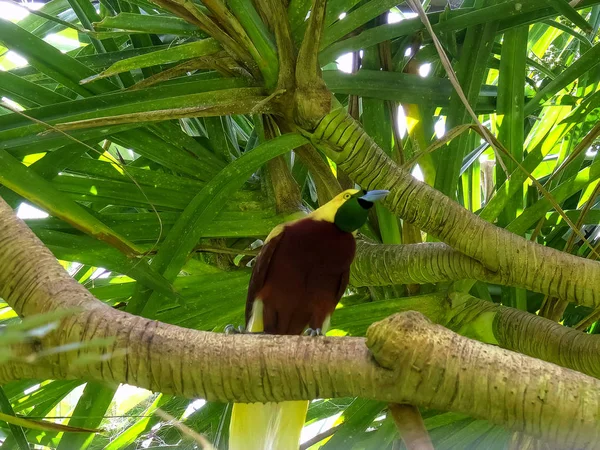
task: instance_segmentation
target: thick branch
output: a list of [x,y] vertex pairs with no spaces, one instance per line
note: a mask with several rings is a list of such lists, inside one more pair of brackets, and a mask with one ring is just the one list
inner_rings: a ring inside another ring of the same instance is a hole
[[559,290],[558,282],[541,284],[530,278],[509,270],[497,271],[489,270],[480,262],[455,250],[443,243],[425,243],[405,245],[376,245],[360,242],[357,247],[357,253],[352,268],[352,285],[357,286],[382,286],[415,283],[423,284],[455,281],[469,279],[522,288],[554,296],[566,295],[566,301],[594,307],[594,290],[583,290],[578,298],[575,290]]
[[522,311],[496,305],[497,312],[494,321],[494,334],[500,346],[529,355],[536,355],[540,358],[570,368],[600,379],[600,336],[596,334],[589,334],[563,326],[555,322],[536,315],[526,313]]
[[366,326],[360,321],[360,317],[367,316],[375,320],[384,318],[392,310],[396,312],[418,311],[434,322],[467,337],[490,344],[498,345],[508,350],[514,351],[578,371],[596,378],[600,378],[600,335],[588,334],[559,324],[543,317],[520,310],[481,300],[465,293],[438,293],[363,304],[341,309],[333,316],[333,328],[339,323],[349,324],[353,335],[359,335],[365,332]]
[[502,284],[498,273],[489,271],[479,262],[455,250],[443,243],[426,243],[399,245],[391,245],[371,244],[364,242],[357,242],[357,250],[355,259],[352,266],[351,278],[353,286],[385,286],[399,284],[417,283],[422,284],[455,281],[465,279],[474,279]]
[[513,278],[517,286],[531,286],[531,289],[540,292],[542,288],[555,291],[562,298],[574,298],[579,303],[594,307],[600,306],[600,263],[565,253],[530,241],[495,226],[473,214],[438,191],[412,177],[410,173],[396,165],[343,109],[336,109],[323,118],[312,136],[313,143],[324,151],[349,175],[365,189],[389,189],[390,193],[383,202],[386,206],[405,220],[445,242],[462,253],[482,263],[484,267],[504,278]]
[[0,294],[19,313],[28,315],[60,308],[79,307],[81,311],[64,319],[59,329],[35,346],[43,349],[71,343],[84,343],[97,338],[115,338],[114,343],[104,351],[113,355],[111,360],[74,364],[76,358],[96,353],[97,349],[89,348],[44,357],[25,371],[24,363],[7,363],[0,366],[0,383],[21,377],[66,379],[73,378],[129,383],[149,389],[189,397],[200,397],[217,401],[275,401],[329,397],[357,396],[395,403],[405,403],[468,414],[566,446],[594,448],[600,437],[600,381],[542,361],[467,339],[430,322],[417,312],[397,315],[369,327],[366,340],[359,338],[318,338],[275,336],[230,336],[185,329],[131,315],[111,308],[96,300],[63,270],[51,254],[4,202],[0,200],[0,267]]

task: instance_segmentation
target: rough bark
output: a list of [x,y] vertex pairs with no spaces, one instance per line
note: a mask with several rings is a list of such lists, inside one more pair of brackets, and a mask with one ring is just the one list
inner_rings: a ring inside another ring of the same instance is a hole
[[559,278],[550,278],[547,283],[542,284],[531,278],[511,270],[493,271],[480,262],[452,248],[444,243],[426,243],[403,245],[375,245],[360,241],[357,246],[357,253],[352,268],[351,276],[353,286],[385,286],[399,284],[417,283],[421,284],[458,281],[465,279],[472,279],[497,284],[522,288],[558,297],[565,295],[564,300],[591,307],[597,307],[600,300],[597,289],[583,289],[579,291],[572,289],[560,289],[560,283],[564,281]]
[[[418,311],[434,322],[462,335],[490,344],[498,345],[503,348],[521,353],[587,374],[600,380],[600,335],[588,334],[559,324],[543,317],[523,311],[479,299],[467,294],[454,292],[455,293],[439,293],[365,304],[343,311],[343,308],[334,316],[333,327],[339,319],[346,321],[351,319],[345,314],[359,315],[371,307],[375,309],[385,302],[387,312],[392,306],[395,312]],[[377,318],[378,314],[372,309],[368,314]],[[378,316],[383,317],[386,313]]]
[[388,208],[406,221],[431,234],[460,252],[478,261],[487,269],[505,278],[512,277],[519,286],[529,286],[532,290],[541,291],[542,287],[552,285],[560,298],[572,298],[591,306],[600,306],[600,263],[572,255],[537,244],[491,224],[465,209],[438,191],[412,177],[409,172],[396,165],[343,109],[336,109],[323,118],[311,137],[313,144],[324,151],[349,175],[365,189],[388,189],[391,193],[382,201]]
[[277,336],[229,336],[186,329],[149,320],[113,309],[98,301],[66,273],[50,253],[4,202],[0,202],[0,295],[20,314],[25,315],[65,308],[78,308],[77,312],[63,320],[58,330],[40,341],[14,349],[21,357],[31,357],[31,350],[41,350],[71,343],[84,343],[97,338],[114,338],[109,347],[99,349],[112,357],[77,364],[73,361],[99,350],[91,347],[41,357],[32,365],[20,359],[0,365],[0,383],[23,378],[80,379],[129,383],[152,390],[189,397],[200,397],[216,401],[275,401],[329,397],[358,396],[393,403],[408,403],[425,407],[464,413],[567,446],[596,448],[600,432],[600,381],[576,372],[462,337],[438,325],[433,325],[420,314],[412,312],[393,316],[370,327],[366,338],[313,338]]

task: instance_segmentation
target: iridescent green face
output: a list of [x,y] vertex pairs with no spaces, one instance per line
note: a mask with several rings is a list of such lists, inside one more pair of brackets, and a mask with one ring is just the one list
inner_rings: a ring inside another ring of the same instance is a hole
[[363,190],[349,197],[339,208],[335,215],[334,222],[337,227],[342,231],[351,233],[357,230],[366,223],[368,216],[368,212],[375,202],[385,197],[390,192],[386,190],[376,190],[367,192]]

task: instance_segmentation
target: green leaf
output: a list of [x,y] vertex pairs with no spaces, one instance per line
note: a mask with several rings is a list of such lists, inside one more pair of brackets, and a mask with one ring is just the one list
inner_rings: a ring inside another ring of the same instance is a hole
[[[133,443],[140,433],[141,431],[145,429],[147,423],[150,419],[150,416],[138,421],[132,426],[128,428],[106,446],[104,450],[119,450]],[[156,399],[145,411],[145,415],[149,415],[154,412],[161,402],[162,395],[159,395]]]
[[600,63],[600,44],[596,44],[566,69],[562,72],[553,80],[541,89],[531,101],[526,104],[525,109],[525,115],[531,114],[541,103],[546,101],[553,95],[557,93]]
[[199,57],[213,54],[221,50],[221,45],[215,40],[211,38],[185,44],[178,45],[164,50],[160,50],[133,57],[116,62],[100,74],[94,75],[80,81],[80,83],[85,84],[100,78],[105,78],[115,74],[135,69],[142,68]]
[[[549,192],[555,200],[560,203],[576,193],[584,189],[592,183],[600,178],[600,161],[597,161],[581,171],[576,175],[566,180]],[[546,198],[542,198],[524,210],[522,214],[510,223],[506,228],[516,234],[523,234],[535,223],[545,215],[545,213],[551,209],[550,201]]]
[[[496,21],[505,20],[499,24],[499,29],[504,29],[526,23],[530,23],[540,19],[550,17],[554,11],[550,8],[545,8],[547,4],[546,0],[530,0],[526,2],[519,0],[509,0],[477,9],[468,8],[451,11],[447,20],[439,22],[440,13],[428,14],[435,32],[456,31],[477,25],[489,22],[491,17]],[[338,42],[326,48],[322,48],[319,56],[321,64],[325,65],[345,53],[366,48],[384,41],[415,34],[425,28],[417,17],[392,24],[384,25],[363,31],[358,35]],[[330,42],[326,32],[324,42]],[[522,22],[517,22],[520,18]]]
[[95,217],[89,213],[81,206],[62,195],[48,182],[16,160],[6,152],[0,152],[0,181],[6,186],[53,215],[71,224],[75,227],[99,239],[104,241],[127,254],[133,254],[137,253],[135,246],[126,239],[120,236]]
[[[29,450],[30,447],[24,432],[22,426],[15,424],[11,422],[8,422],[9,427],[13,437],[17,444],[19,449],[24,450]],[[15,414],[10,403],[10,402],[1,386],[0,387],[0,410],[2,414],[15,418]]]
[[[114,395],[117,391],[117,387],[109,387],[100,383],[91,382],[86,385],[83,393],[79,399],[70,419],[68,425],[72,427],[93,429],[99,427],[108,408],[113,400]],[[60,440],[57,450],[68,450],[76,448],[82,450],[89,447],[95,435],[92,433],[88,434],[80,433],[76,434],[65,434]]]
[[312,3],[312,0],[290,0],[288,8],[288,17],[295,42],[300,42],[304,32],[304,24]]
[[[20,21],[18,25],[29,32],[41,37],[41,32],[46,29],[47,22],[46,18],[34,14],[30,14]],[[44,5],[37,11],[52,16],[58,15],[69,8],[69,4],[67,0],[52,0]]]
[[[254,171],[271,159],[308,142],[304,138],[296,134],[288,134],[262,144],[247,153],[229,165],[204,187],[188,205],[167,236],[152,263],[152,267],[169,280],[173,280],[179,272],[190,252],[198,240],[203,224],[212,220],[219,211],[227,198],[241,186]],[[135,295],[130,303],[129,310],[138,313],[142,311],[148,314],[155,312],[158,305],[158,299],[148,305],[148,309],[144,311],[145,306],[151,292],[139,292]]]
[[[59,131],[67,131],[98,127],[117,126],[121,124],[147,122],[156,122],[187,117],[212,116],[249,113],[261,105],[265,99],[262,88],[238,88],[240,89],[222,90],[192,95],[188,95],[182,98],[143,102],[137,104],[105,109],[101,112],[92,113],[75,117],[76,120],[54,124]],[[54,131],[47,131],[48,135]]]
[[[468,28],[456,71],[458,80],[469,104],[475,106],[488,69],[488,62],[498,26],[497,21],[491,21],[484,24],[472,26]],[[434,187],[451,198],[455,199],[462,160],[471,151],[469,135],[461,134],[446,147],[436,153],[436,164],[447,169],[436,174]],[[473,121],[458,94],[454,91],[451,96],[446,126],[450,128]],[[497,5],[489,6],[495,2],[488,0],[475,0],[475,7],[481,11],[493,8]],[[442,22],[442,25],[447,25],[449,21]],[[496,14],[491,16],[497,18]]]
[[262,21],[251,0],[228,0],[228,5],[248,35],[252,43],[255,47],[259,57],[256,61],[265,79],[266,88],[270,89],[276,86],[279,69],[279,63],[274,38],[269,30]]
[[324,450],[343,448],[348,447],[354,440],[355,435],[364,431],[381,412],[384,408],[386,404],[370,400],[360,399],[356,398],[353,402],[343,413],[344,420],[342,424],[337,430],[331,439],[326,444],[321,447]]
[[[203,102],[213,102],[226,99],[236,92],[236,88],[243,88],[248,85],[248,81],[241,79],[226,79],[195,82],[122,92],[65,102],[55,105],[44,106],[27,111],[27,115],[40,121],[51,123],[61,123],[95,117],[99,111],[103,111],[103,117],[145,111],[152,111],[184,106],[197,106]],[[37,123],[32,123],[31,119],[15,113],[0,117],[0,148],[9,148],[15,145],[14,139],[20,144],[40,141],[52,138],[52,133],[38,136],[37,133],[47,131],[47,127]],[[257,91],[250,87],[246,94],[255,94]],[[229,94],[218,93],[222,90],[232,90]],[[57,137],[64,141],[68,139],[61,135]]]
[[45,384],[38,389],[31,393],[25,394],[21,392],[17,401],[13,400],[13,407],[16,413],[20,413],[41,404],[66,395],[78,386],[82,384],[82,381],[76,380],[70,380],[68,381],[51,381],[47,384]]
[[10,424],[31,429],[46,431],[54,431],[80,433],[96,433],[103,431],[99,429],[90,429],[79,427],[72,427],[56,423],[45,421],[37,421],[13,416],[8,414],[0,413],[0,420],[4,421]]
[[[528,156],[523,160],[522,167],[529,173],[533,172],[543,159],[565,135],[573,125],[565,124],[557,125],[570,111],[570,107],[557,107],[555,108],[549,108],[543,119],[537,122],[534,128],[530,133],[531,137],[528,143],[527,148]],[[521,187],[527,178],[527,174],[520,169],[517,169],[511,173],[511,178],[498,187],[496,193],[480,212],[479,216],[484,219],[492,222],[498,217],[512,197]]]
[[548,2],[555,10],[568,19],[576,25],[585,32],[591,32],[592,28],[590,24],[580,15],[577,12],[574,8],[570,6],[569,2],[565,0],[549,0]]
[[132,32],[163,34],[170,34],[186,36],[201,36],[202,34],[197,27],[180,18],[161,15],[146,15],[122,12],[114,16],[106,16],[100,21],[93,24],[94,28],[99,29],[117,29]]
[[568,26],[560,22],[553,20],[548,20],[543,23],[545,23],[566,33],[571,35],[579,40],[580,44],[585,51],[589,50],[593,45],[589,39],[584,35],[574,30]]
[[[393,148],[393,130],[390,112],[392,105],[382,100],[367,98],[362,98],[362,105],[363,109],[362,120],[363,126],[365,130],[384,151],[391,157]],[[380,204],[375,204],[379,227],[383,243],[388,244],[400,244],[401,240],[399,224],[398,218],[392,213]],[[379,69],[380,67],[379,48],[374,47],[366,50],[363,59],[363,67],[380,73]]]
[[444,293],[433,295],[414,296],[409,298],[389,299],[348,306],[344,306],[345,299],[341,299],[342,307],[338,306],[335,312],[332,316],[332,329],[339,329],[353,336],[364,336],[368,327],[373,323],[400,311],[410,310],[411,302],[418,306],[418,310],[434,321],[443,313],[441,305],[442,300],[446,295]]
[[[517,167],[515,162],[522,163],[523,159],[524,133],[525,129],[524,116],[524,92],[526,73],[526,63],[528,32],[528,27],[519,27],[507,31],[504,35],[498,85],[498,102],[497,111],[499,126],[498,139],[511,154],[515,161],[502,155],[506,167],[510,172],[514,171]],[[523,209],[523,191],[522,187],[515,192],[512,201],[507,204],[500,215],[498,225],[504,226],[516,217],[517,211]],[[507,179],[504,169],[498,164],[496,170],[496,183],[501,184]]]
[[[326,29],[321,46],[322,50],[345,36],[354,30],[365,24],[371,20],[376,18],[398,4],[396,0],[373,0],[365,2],[348,14],[343,20],[339,20]],[[328,14],[332,2],[328,2]],[[343,6],[347,9],[347,4]]]
[[[52,381],[45,383],[37,389],[34,393],[43,393],[44,395],[39,395],[35,396],[35,402],[31,402],[27,415],[33,418],[44,417],[74,389],[82,383],[79,381]],[[30,441],[39,442],[39,437],[49,437],[58,434],[54,432],[38,432],[34,430],[28,430],[27,434]],[[8,436],[0,448],[12,450],[16,444],[12,436]],[[10,398],[16,404],[20,404],[22,400],[31,396],[23,393],[24,389],[19,389],[19,395]],[[31,386],[26,387],[31,389]]]
[[91,95],[111,91],[117,87],[107,80],[99,80],[84,87],[79,84],[79,80],[95,75],[93,71],[74,59],[37,37],[24,30],[17,25],[0,18],[0,41],[7,47],[27,59],[30,64],[46,75],[80,95],[87,97]]
[[[448,106],[452,88],[448,79],[430,77],[424,78],[417,75],[385,71],[361,69],[356,74],[349,74],[339,71],[328,70],[323,72],[323,77],[329,89],[336,93],[353,95],[384,100],[392,100],[404,103],[413,103],[428,106]],[[491,104],[495,102],[496,88],[491,86],[483,86],[478,103],[480,109],[491,109]]]
[[0,71],[0,95],[7,97],[18,103],[22,104],[29,107],[63,102],[68,100],[68,98],[42,86],[28,81],[9,72]]

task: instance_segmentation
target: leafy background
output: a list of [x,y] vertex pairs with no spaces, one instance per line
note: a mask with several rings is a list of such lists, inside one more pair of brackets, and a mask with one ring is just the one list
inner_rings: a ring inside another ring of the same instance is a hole
[[[302,143],[292,136],[266,140],[263,117],[247,108],[243,113],[174,119],[183,108],[199,104],[220,107],[253,98],[258,88],[193,25],[146,0],[52,0],[45,4],[0,2],[0,97],[0,196],[12,205],[76,280],[107,304],[169,323],[196,329],[221,332],[227,323],[241,324],[251,261],[260,242],[274,225],[294,216],[288,211],[277,211],[263,163],[282,153],[307,207],[315,208],[320,202],[315,175],[292,150]],[[466,95],[487,128],[497,133],[523,167],[544,185],[591,242],[597,246],[600,220],[598,142],[600,51],[597,32],[600,21],[600,1],[581,1],[576,12],[564,1],[466,1],[443,11],[427,0],[423,4],[450,58]],[[586,256],[592,254],[515,165],[506,161],[511,178],[508,182],[492,151],[475,132],[457,134],[448,146],[429,153],[425,150],[448,130],[468,121],[464,107],[457,101],[435,50],[419,19],[396,1],[329,0],[324,40],[319,56],[328,88],[359,117],[365,128],[387,152],[410,165],[412,172],[482,217],[547,246]],[[25,441],[43,448],[72,449],[194,448],[197,444],[153,412],[159,407],[206,437],[219,448],[226,448],[230,406],[167,396],[131,387],[69,381],[17,381],[2,387],[0,408],[6,413],[107,430],[97,435],[23,429],[0,423],[0,448],[28,448]],[[383,404],[358,398],[312,401],[303,440],[334,430],[334,434],[310,448],[402,448],[396,429]],[[505,448],[511,434],[489,423],[452,413],[422,411],[436,448]],[[388,288],[351,288],[343,299],[332,333],[362,335],[368,324],[395,310],[384,302],[406,296],[411,287],[396,286]],[[256,44],[268,72],[277,61],[272,38],[248,0],[228,2]],[[544,298],[539,294],[477,282],[471,292],[478,297],[536,313]],[[45,132],[50,124],[156,110],[169,111],[162,122],[139,120],[71,131],[69,135]],[[371,239],[387,243],[402,242],[402,222],[381,209],[362,232]],[[291,0],[288,9],[294,40],[301,42],[310,1]],[[19,319],[0,299],[0,338],[7,342]],[[562,322],[572,326],[594,312],[569,305]],[[179,243],[187,236],[196,246],[189,260]],[[377,302],[376,308],[360,308],[360,320],[352,319],[352,307]],[[127,257],[131,247],[148,254],[142,258]],[[587,321],[587,332],[597,333],[597,322]],[[452,183],[454,173],[461,174],[458,186]],[[420,292],[434,291],[437,287],[424,285]],[[336,165],[325,160],[334,174]]]

